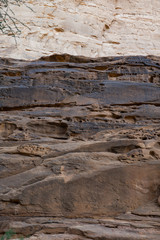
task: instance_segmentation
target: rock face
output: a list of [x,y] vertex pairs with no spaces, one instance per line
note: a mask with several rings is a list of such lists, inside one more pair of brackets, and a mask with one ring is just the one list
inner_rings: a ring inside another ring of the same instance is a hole
[[[16,14],[17,19],[24,23],[26,26],[16,23],[22,34],[16,37],[17,45],[11,33],[7,36],[0,34],[0,56],[21,59],[36,59],[42,56],[58,53],[60,54],[64,53],[94,57],[125,55],[160,55],[160,5],[160,1],[158,0],[131,0],[78,0],[31,0],[27,1],[28,9],[24,4],[20,7],[15,5],[12,9]],[[9,22],[10,27],[14,24]]]
[[6,59],[0,59],[0,216],[0,227],[1,233],[8,229],[13,228],[18,234],[33,235],[31,239],[138,239],[159,239],[160,230],[160,209],[158,204],[160,192],[160,86],[160,59],[156,57],[113,57],[93,59],[64,55],[55,55],[30,62]]

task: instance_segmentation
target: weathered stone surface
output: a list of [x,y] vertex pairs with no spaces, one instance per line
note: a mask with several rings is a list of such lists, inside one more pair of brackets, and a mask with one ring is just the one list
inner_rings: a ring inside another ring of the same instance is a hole
[[160,59],[156,57],[123,57],[91,59],[66,55],[55,55],[32,62],[0,59],[0,197],[0,232],[13,228],[17,233],[25,236],[32,235],[31,240],[46,239],[113,239],[153,239],[158,240],[160,232],[160,210],[159,206],[160,182]]
[[[14,38],[10,32],[9,36],[0,35],[0,56],[22,59],[36,59],[40,57],[57,53],[61,54],[64,53],[94,57],[125,55],[156,55],[160,56],[160,31],[160,0],[149,0],[120,0],[51,0],[25,0],[30,9],[23,5],[19,7],[15,5],[11,10],[16,13],[16,17],[28,27],[18,24],[19,29],[22,33],[16,39],[17,45]],[[12,22],[9,22],[10,26],[14,26]],[[32,12],[30,8],[34,10]]]
[[159,230],[160,222],[158,218],[152,217],[148,217],[142,220],[138,217],[131,214],[126,214],[124,219],[87,219],[59,219],[43,217],[44,218],[15,218],[11,220],[10,218],[4,218],[0,220],[0,224],[2,221],[3,229],[5,229],[4,226],[7,228],[13,228],[17,231],[17,236],[22,236],[33,235],[28,239],[33,240],[68,240],[76,240],[97,239],[114,240],[118,239],[123,240],[151,240],[149,239],[159,240]]

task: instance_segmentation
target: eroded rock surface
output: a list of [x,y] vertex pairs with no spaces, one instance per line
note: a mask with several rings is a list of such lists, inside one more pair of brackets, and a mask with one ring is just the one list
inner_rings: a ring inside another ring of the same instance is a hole
[[0,216],[0,229],[1,233],[8,229],[13,228],[17,233],[25,236],[32,235],[31,240],[46,239],[154,239],[159,239],[160,230],[160,209],[159,205],[160,183],[160,59],[156,57],[123,57],[91,59],[66,55],[54,55],[34,62],[29,62],[6,59],[0,59]]

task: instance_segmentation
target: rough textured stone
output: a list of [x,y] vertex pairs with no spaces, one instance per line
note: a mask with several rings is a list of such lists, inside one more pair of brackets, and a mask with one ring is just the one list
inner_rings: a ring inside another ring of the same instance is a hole
[[[160,55],[160,44],[159,40],[160,36],[160,0],[149,0],[78,0],[28,0],[27,3],[30,8],[28,8],[24,5],[20,7],[14,6],[12,10],[16,13],[16,17],[29,27],[19,24],[18,26],[22,33],[16,38],[17,46],[11,32],[9,36],[0,35],[0,56],[22,59],[36,59],[43,55],[49,55],[57,53],[61,54],[66,53],[74,55],[79,55],[95,57],[122,55]],[[14,25],[11,21],[10,26]],[[31,7],[33,11],[30,10]]]
[[114,57],[92,59],[67,55],[55,55],[32,62],[5,59],[0,59],[0,197],[0,232],[2,233],[11,228],[17,232],[17,237],[22,234],[25,236],[32,235],[30,239],[34,240],[43,239],[72,239],[77,240],[96,239],[137,239],[141,240],[148,239],[158,240],[160,232],[160,210],[159,206],[160,184],[160,71],[160,59],[156,57]]

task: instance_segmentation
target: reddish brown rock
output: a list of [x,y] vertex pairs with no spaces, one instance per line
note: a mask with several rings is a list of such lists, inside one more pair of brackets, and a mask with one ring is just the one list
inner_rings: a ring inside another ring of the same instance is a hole
[[31,239],[142,239],[158,239],[159,233],[159,223],[160,209],[157,200],[160,194],[160,90],[159,86],[160,80],[160,61],[158,57],[123,57],[91,59],[66,55],[56,55],[31,62],[8,60],[0,59],[0,197],[1,233],[10,228],[16,229],[17,234],[32,235]]

